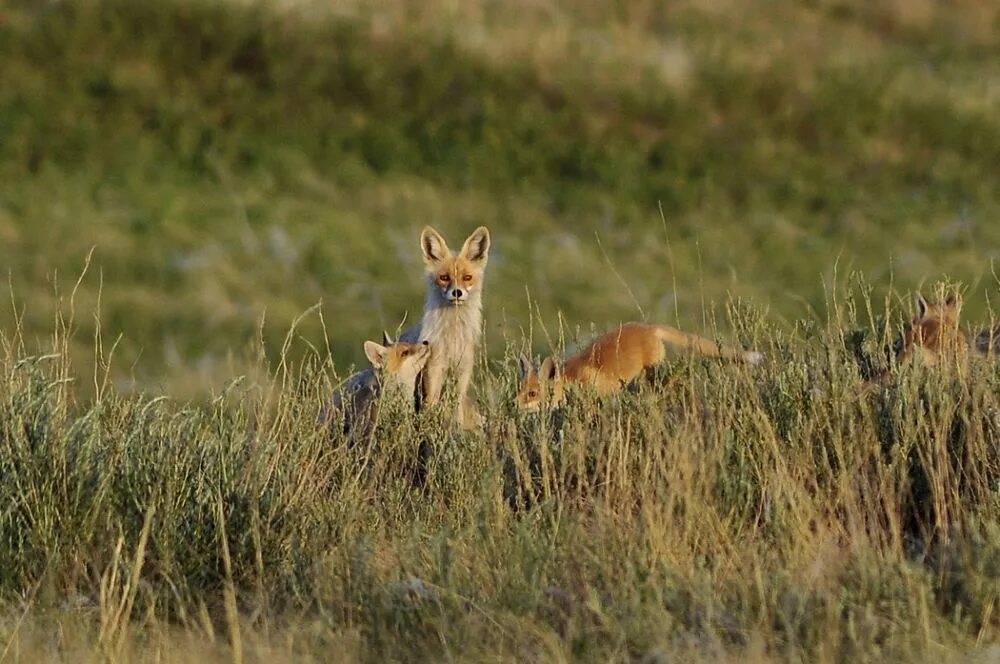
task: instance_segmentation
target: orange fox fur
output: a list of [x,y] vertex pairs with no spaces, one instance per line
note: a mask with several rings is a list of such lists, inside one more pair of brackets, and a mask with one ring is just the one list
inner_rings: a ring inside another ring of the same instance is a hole
[[538,372],[526,358],[521,358],[522,382],[516,400],[521,409],[537,409],[545,400],[554,405],[562,401],[564,383],[571,382],[585,384],[594,388],[598,394],[614,393],[649,368],[662,363],[666,357],[665,344],[703,355],[758,363],[762,358],[759,353],[724,346],[699,336],[682,332],[670,326],[638,323],[627,323],[595,340],[583,351],[565,360],[561,371],[553,357],[545,358]]
[[[974,335],[960,328],[961,298],[957,295],[949,295],[943,302],[929,303],[919,293],[916,297],[916,312],[908,327],[896,345],[894,351],[896,367],[912,362],[918,356],[923,365],[936,365],[942,357],[947,357],[963,365],[972,351],[987,355],[1000,352],[1000,327],[982,330]],[[887,369],[875,378],[865,383],[861,393],[866,393],[889,381],[892,375],[891,369]]]

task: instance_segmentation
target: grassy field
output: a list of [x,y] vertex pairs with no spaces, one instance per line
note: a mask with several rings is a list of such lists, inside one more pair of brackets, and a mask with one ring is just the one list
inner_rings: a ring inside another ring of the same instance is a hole
[[[712,307],[732,297],[751,300],[789,328],[798,319],[823,320],[827,294],[854,270],[864,272],[880,296],[947,276],[972,284],[967,313],[982,318],[997,285],[991,269],[1000,243],[1000,114],[997,11],[990,2],[889,3],[877,9],[862,1],[614,3],[576,1],[550,8],[531,2],[338,3],[337,13],[309,3],[134,2],[101,0],[39,4],[14,0],[0,10],[0,249],[29,338],[48,334],[53,300],[68,294],[90,248],[95,247],[94,269],[77,294],[83,310],[93,311],[99,288],[105,335],[120,338],[114,375],[121,387],[200,399],[252,365],[259,335],[273,357],[295,317],[321,300],[332,354],[340,366],[363,360],[360,341],[417,316],[423,301],[418,229],[430,222],[455,242],[481,223],[495,232],[486,315],[494,358],[501,339],[537,324],[530,301],[550,329],[561,311],[571,330],[644,317],[702,330]],[[313,344],[326,346],[319,321],[313,316],[299,329]],[[91,338],[92,317],[84,316],[81,339]],[[14,316],[6,306],[0,322],[9,329]],[[83,347],[79,369],[91,363]]]
[[[997,366],[977,361],[969,372],[911,370],[870,399],[857,400],[857,341],[873,358],[909,314],[908,294],[950,278],[964,285],[966,319],[986,323],[995,307],[1000,237],[1000,10],[991,2],[816,0],[538,3],[530,0],[282,2],[8,0],[0,5],[0,261],[8,270],[10,305],[0,309],[0,659],[283,660],[995,661],[1000,655],[1000,476]],[[481,223],[494,233],[486,296],[486,345],[477,371],[476,398],[491,417],[485,434],[449,435],[432,412],[417,421],[387,417],[373,450],[350,450],[313,426],[320,404],[362,355],[361,342],[418,317],[424,296],[418,232],[429,222],[455,244]],[[759,347],[770,360],[758,370],[679,359],[663,369],[662,384],[601,403],[573,402],[565,412],[525,418],[512,410],[515,354],[548,352],[624,320],[646,318]],[[414,486],[421,440],[432,450],[422,486]]]
[[74,403],[63,334],[46,356],[24,355],[19,339],[4,335],[0,411],[0,563],[0,637],[4,659],[94,661],[627,661],[992,662],[998,656],[1000,581],[1000,412],[997,408],[1000,370],[986,358],[959,373],[954,366],[903,370],[892,384],[866,399],[857,399],[858,367],[840,329],[859,326],[850,301],[810,342],[788,341],[768,346],[769,364],[755,368],[704,361],[670,362],[655,383],[598,404],[582,395],[560,411],[523,416],[514,411],[514,374],[500,365],[479,371],[480,395],[491,415],[484,434],[449,435],[434,410],[415,419],[384,414],[371,446],[350,447],[339,434],[330,438],[313,424],[318,405],[331,389],[325,355],[287,364],[252,383],[234,383],[207,406],[182,407],[160,398],[121,395],[110,387],[84,407]]

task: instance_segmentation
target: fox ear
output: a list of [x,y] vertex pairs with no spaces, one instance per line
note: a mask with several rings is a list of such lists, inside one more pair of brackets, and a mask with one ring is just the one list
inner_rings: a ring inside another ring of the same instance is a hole
[[915,295],[916,315],[915,319],[922,319],[926,316],[928,309],[928,304],[923,296],[919,292]]
[[553,380],[558,378],[559,372],[555,361],[553,357],[547,357],[542,363],[539,372],[541,378],[547,380]]
[[519,364],[521,372],[521,376],[522,380],[532,375],[535,371],[534,367],[532,363],[526,356],[522,354],[519,358]]
[[945,305],[948,307],[956,310],[960,308],[962,303],[961,297],[957,294],[953,293],[946,298]]
[[425,262],[429,264],[434,264],[451,257],[451,252],[442,236],[430,226],[426,226],[422,229],[420,240]]
[[485,226],[481,226],[474,231],[466,240],[461,251],[461,255],[467,259],[474,262],[487,262],[490,245],[490,234],[488,230]]
[[364,341],[364,351],[368,359],[373,366],[377,368],[382,368],[386,354],[388,350],[385,346],[380,345],[373,341]]
[[391,337],[387,331],[383,330],[383,346],[390,346],[396,343]]

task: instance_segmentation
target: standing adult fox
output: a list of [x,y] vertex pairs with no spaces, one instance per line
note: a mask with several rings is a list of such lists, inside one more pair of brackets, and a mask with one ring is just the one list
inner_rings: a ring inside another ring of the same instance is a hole
[[427,294],[421,323],[401,336],[404,341],[430,343],[430,355],[423,370],[417,396],[421,404],[431,406],[439,402],[447,381],[455,381],[457,400],[457,422],[464,428],[471,428],[479,423],[478,413],[467,396],[473,373],[475,356],[482,334],[482,304],[483,280],[490,248],[490,233],[486,227],[479,227],[466,239],[459,254],[453,254],[443,237],[429,225],[421,231],[420,242],[427,275]]
[[563,385],[567,382],[575,382],[592,386],[598,394],[613,394],[648,369],[662,363],[666,357],[666,344],[707,356],[724,358],[756,364],[762,360],[760,353],[725,346],[699,336],[686,333],[667,325],[636,323],[626,323],[598,338],[578,354],[565,360],[561,371],[554,356],[546,358],[537,372],[527,358],[521,357],[522,381],[516,398],[519,407],[525,410],[537,410],[544,402],[554,407],[564,399]]

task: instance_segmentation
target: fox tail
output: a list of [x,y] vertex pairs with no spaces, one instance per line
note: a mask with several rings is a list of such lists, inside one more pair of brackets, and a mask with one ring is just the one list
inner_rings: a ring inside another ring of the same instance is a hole
[[763,358],[762,354],[756,351],[747,351],[718,343],[697,335],[683,332],[669,325],[657,325],[655,328],[657,337],[666,344],[676,348],[710,357],[716,357],[746,362],[750,364],[758,364],[762,362]]

